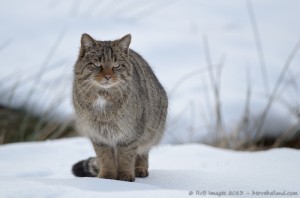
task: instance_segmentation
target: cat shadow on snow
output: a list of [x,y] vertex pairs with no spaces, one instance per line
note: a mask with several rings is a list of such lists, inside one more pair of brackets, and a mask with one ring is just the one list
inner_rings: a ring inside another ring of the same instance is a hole
[[172,189],[180,190],[184,190],[199,189],[207,181],[206,177],[203,177],[203,172],[198,170],[150,170],[150,175],[146,178],[136,178],[136,182],[128,182],[115,180],[94,178],[88,177],[84,178],[60,179],[37,179],[38,181],[48,185],[63,186],[68,186],[73,188],[77,188],[82,190],[93,191],[108,191],[106,192],[115,191],[126,191],[149,190]]

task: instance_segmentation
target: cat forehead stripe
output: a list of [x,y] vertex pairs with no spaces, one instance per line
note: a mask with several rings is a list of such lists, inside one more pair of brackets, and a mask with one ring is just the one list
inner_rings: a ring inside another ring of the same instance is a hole
[[115,55],[113,47],[107,44],[108,45],[103,45],[101,48],[101,53],[99,55],[100,62],[106,62],[116,59],[116,55]]

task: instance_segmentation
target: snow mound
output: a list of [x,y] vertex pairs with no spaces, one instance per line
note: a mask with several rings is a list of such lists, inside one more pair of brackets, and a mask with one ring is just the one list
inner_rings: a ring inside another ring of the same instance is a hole
[[[202,145],[191,144],[174,146],[170,145],[159,146],[153,149],[150,154],[150,175],[146,178],[137,178],[134,183],[96,178],[76,178],[71,173],[71,166],[77,161],[95,155],[92,146],[88,139],[82,138],[67,139],[34,143],[22,143],[6,145],[0,147],[1,160],[0,165],[0,197],[73,197],[140,197],[218,197],[222,196],[231,197],[261,197],[265,193],[269,193],[268,197],[272,197],[272,193],[283,193],[292,195],[296,197],[300,195],[299,171],[300,159],[300,151],[284,148],[258,152],[240,152],[224,150]],[[277,195],[273,197],[282,197]]]

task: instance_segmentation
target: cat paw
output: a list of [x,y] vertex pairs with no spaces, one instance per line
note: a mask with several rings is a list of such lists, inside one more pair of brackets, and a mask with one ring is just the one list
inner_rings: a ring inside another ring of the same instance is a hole
[[109,179],[111,179],[116,180],[117,178],[117,174],[112,172],[100,172],[98,176],[98,178]]
[[119,172],[118,175],[117,179],[123,181],[127,181],[131,182],[135,181],[135,175],[131,173],[127,172]]
[[145,168],[135,168],[135,176],[138,177],[144,178],[148,176],[149,174],[148,170]]

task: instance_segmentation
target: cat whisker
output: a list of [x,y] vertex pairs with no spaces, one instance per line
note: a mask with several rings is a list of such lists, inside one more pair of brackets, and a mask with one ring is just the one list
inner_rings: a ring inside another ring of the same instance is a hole
[[85,91],[87,87],[88,87],[93,83],[89,82],[86,82],[86,84],[84,86],[80,87],[80,89],[78,93],[76,94],[80,95]]

